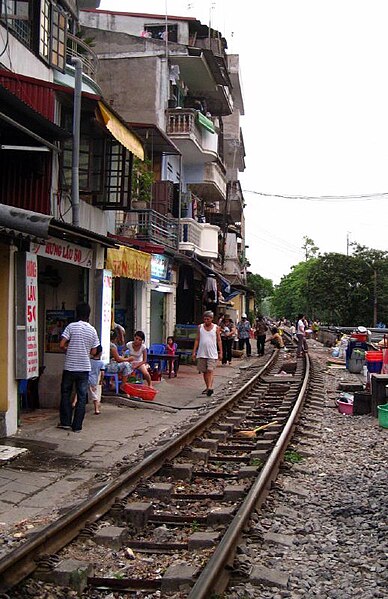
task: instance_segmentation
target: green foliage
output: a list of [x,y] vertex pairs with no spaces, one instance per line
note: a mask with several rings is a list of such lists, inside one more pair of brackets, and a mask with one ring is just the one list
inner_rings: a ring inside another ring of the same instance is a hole
[[249,288],[253,291],[254,295],[255,313],[253,316],[255,317],[257,313],[263,314],[263,302],[266,297],[272,296],[274,289],[272,280],[264,278],[257,274],[248,274],[247,281]]
[[303,239],[304,243],[302,246],[303,251],[304,249],[305,255],[305,259],[306,261],[318,255],[319,249],[311,238],[304,236]]
[[150,203],[152,196],[152,186],[155,180],[155,176],[152,167],[152,162],[148,158],[143,161],[136,157],[134,157],[132,171],[132,200],[144,201]]
[[284,455],[284,460],[289,463],[297,463],[303,460],[302,456],[297,452],[293,450],[286,450],[285,454]]
[[312,259],[306,262],[302,262],[292,267],[291,273],[281,279],[280,283],[275,289],[272,301],[273,316],[280,318],[285,317],[294,322],[297,314],[302,312],[307,314],[310,312],[309,305],[308,291],[309,273],[316,259]]
[[376,325],[374,311],[378,321],[388,323],[388,253],[367,248],[353,243],[355,249],[352,256],[336,253],[327,253],[300,263],[293,267],[291,273],[284,277],[275,289],[272,301],[272,314],[278,318],[285,317],[293,321],[298,313],[305,313],[309,319],[317,318],[323,322],[335,325],[350,326],[361,324],[371,327]]

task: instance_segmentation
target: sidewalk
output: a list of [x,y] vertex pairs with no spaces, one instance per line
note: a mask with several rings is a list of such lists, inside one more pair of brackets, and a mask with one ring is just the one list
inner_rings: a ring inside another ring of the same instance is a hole
[[119,468],[129,464],[140,456],[143,449],[154,442],[161,435],[171,436],[174,430],[198,414],[197,410],[214,404],[224,397],[226,389],[239,374],[241,368],[245,368],[255,360],[235,359],[231,366],[217,367],[215,378],[214,395],[210,398],[201,394],[204,387],[203,378],[193,365],[181,365],[177,378],[165,378],[154,386],[158,391],[154,401],[120,400],[116,397],[103,398],[100,416],[94,415],[93,405],[88,403],[82,432],[78,434],[56,428],[58,421],[58,410],[39,410],[23,414],[17,435],[0,440],[0,534],[13,527],[12,535],[7,540],[7,548],[19,538],[52,520],[55,515],[77,503],[117,474]]

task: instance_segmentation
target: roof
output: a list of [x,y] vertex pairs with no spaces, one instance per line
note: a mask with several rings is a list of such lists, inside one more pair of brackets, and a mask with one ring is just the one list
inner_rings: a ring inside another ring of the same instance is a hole
[[154,124],[146,123],[129,122],[128,125],[132,131],[134,131],[138,137],[142,140],[145,148],[153,153],[157,153],[175,155],[181,155],[180,151],[176,146],[158,126]]

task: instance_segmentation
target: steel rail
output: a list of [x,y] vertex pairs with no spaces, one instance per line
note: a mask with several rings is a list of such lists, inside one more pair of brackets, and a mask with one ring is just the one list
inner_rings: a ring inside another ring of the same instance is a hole
[[212,593],[219,593],[225,590],[229,577],[225,567],[232,566],[236,548],[244,528],[248,521],[253,510],[263,502],[268,491],[268,487],[277,474],[281,460],[288,445],[304,402],[310,374],[310,360],[307,354],[305,361],[306,366],[304,379],[295,404],[285,426],[264,466],[234,518],[231,522],[220,543],[189,593],[188,599],[208,599]]
[[86,499],[32,537],[21,546],[13,550],[0,560],[0,592],[6,592],[34,571],[37,566],[37,561],[43,555],[56,553],[75,538],[86,525],[100,518],[110,509],[117,499],[123,498],[142,478],[151,476],[158,471],[165,461],[174,458],[185,446],[190,443],[225,411],[248,393],[255,385],[258,379],[276,362],[279,353],[276,349],[267,362],[259,369],[255,375],[236,392],[200,419],[175,439],[171,440],[126,472],[122,474],[114,481],[106,485],[92,496]]

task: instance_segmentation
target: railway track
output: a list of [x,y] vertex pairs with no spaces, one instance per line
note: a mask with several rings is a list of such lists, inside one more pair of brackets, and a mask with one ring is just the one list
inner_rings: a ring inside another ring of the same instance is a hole
[[[225,590],[232,570],[237,546],[252,512],[262,504],[277,474],[301,412],[308,388],[310,373],[310,358],[296,359],[294,347],[289,346],[287,352],[275,351],[265,363],[249,366],[241,377],[239,389],[175,438],[155,450],[142,461],[52,524],[37,533],[22,545],[0,560],[0,592],[7,593],[32,573],[38,579],[73,587],[82,592],[85,587],[115,591],[135,591],[147,593],[158,592],[166,596],[179,592],[182,597],[202,599]],[[243,433],[263,427],[256,435]]]

